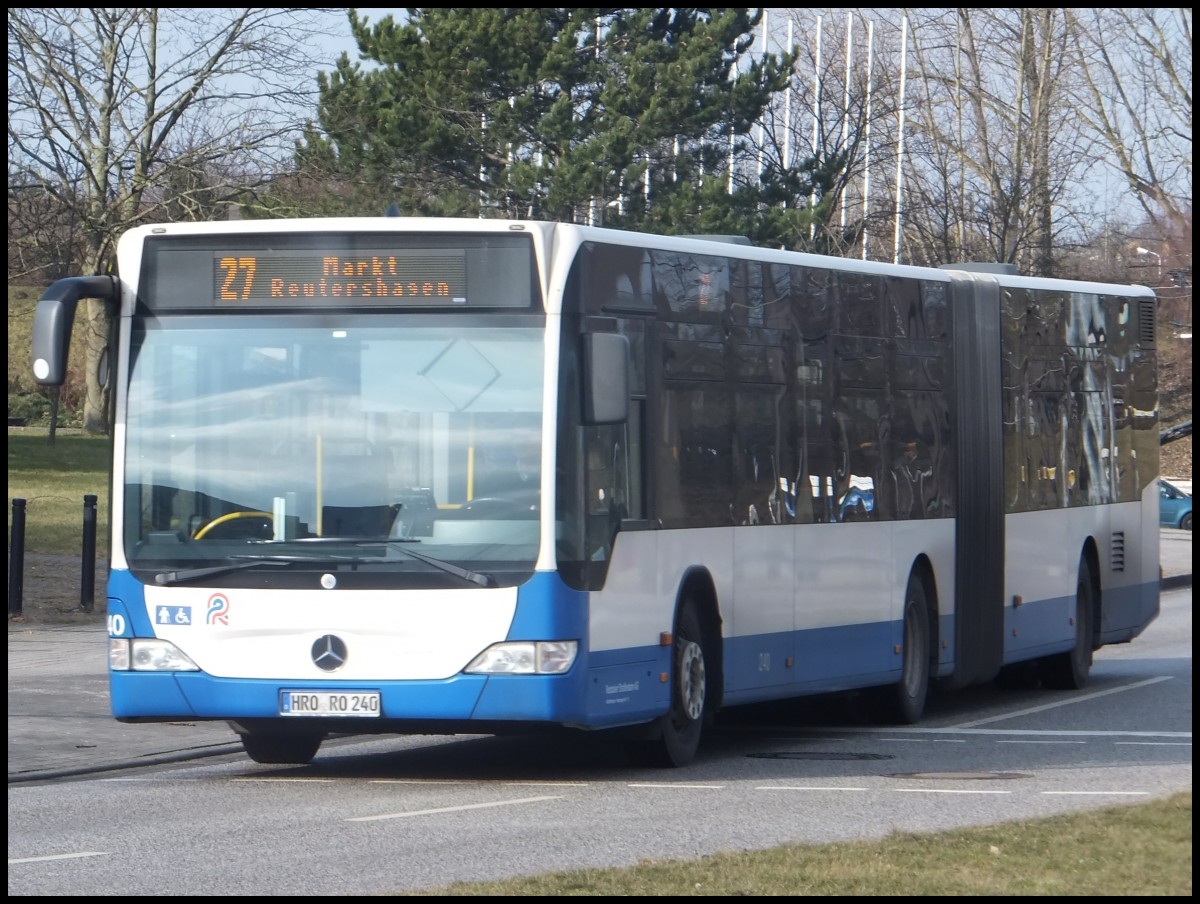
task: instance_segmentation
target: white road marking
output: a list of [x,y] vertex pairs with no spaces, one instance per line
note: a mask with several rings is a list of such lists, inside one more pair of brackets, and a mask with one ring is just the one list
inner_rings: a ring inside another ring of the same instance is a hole
[[814,786],[758,786],[754,790],[775,791],[848,791],[863,792],[871,790],[865,787],[836,787]]
[[[890,742],[919,743],[928,743],[930,739],[918,738],[882,737],[878,740]],[[932,738],[933,743],[939,743],[962,744],[967,742],[963,739]]]
[[[996,736],[1040,736],[1089,737],[1100,738],[1115,737],[1171,738],[1192,739],[1192,732],[1188,731],[1061,730],[974,728],[961,726],[937,727],[914,726],[903,730],[906,734],[933,736],[930,740],[940,740],[937,735]],[[787,741],[803,740],[810,743],[833,740],[848,741],[848,738],[829,738],[812,735],[799,728],[794,734],[762,740]],[[881,740],[897,741],[902,738],[879,734],[880,728],[863,726],[859,727],[844,727],[841,731],[859,736],[866,735],[876,735]],[[1034,711],[1027,710],[1019,713],[1011,713],[998,719],[1004,719]],[[897,731],[891,727],[888,731]]]
[[[927,789],[905,788],[885,788],[880,790],[886,792],[966,795],[970,794],[1009,795],[1019,792],[1007,790],[965,789]],[[1042,791],[1036,793],[1045,796],[1149,796],[1152,792],[1142,791],[1130,791],[1109,790],[1105,791]],[[796,791],[817,792],[840,791],[868,792],[874,789],[863,787],[790,786],[758,786],[754,790],[767,791]]]
[[99,856],[108,856],[108,852],[78,852],[78,853],[22,858],[10,858],[7,863],[12,864],[53,861],[90,857]]
[[956,789],[926,789],[904,788],[892,789],[900,793],[955,794],[975,794],[998,795],[1008,795],[1014,792],[1003,790]]
[[[458,780],[407,779],[372,779],[368,783],[389,784],[439,785],[474,785],[478,784],[487,785],[493,783],[486,780],[472,780],[468,779]],[[541,781],[534,780],[524,781],[500,781],[495,783],[510,786],[557,787],[588,787],[589,782],[569,781],[555,781],[551,780]]]
[[561,799],[559,796],[544,796],[477,804],[455,806],[364,817],[355,817],[346,819],[345,821],[360,822],[386,820],[473,810],[506,806]]
[[1073,696],[1065,700],[989,718],[959,724],[956,728],[971,728],[1016,717],[1047,711],[1061,707],[1080,703],[1114,694],[1137,689],[1166,681],[1172,680],[1171,676],[1160,676],[1131,684],[1089,694]]
[[1186,743],[1164,742],[1136,741],[1117,741],[1114,746],[1167,746],[1190,747],[1192,746],[1190,742]]
[[1148,796],[1151,792],[1139,791],[1042,791],[1041,794],[1048,796],[1056,795],[1063,796],[1071,795],[1076,796]]
[[628,783],[626,787],[633,788],[662,789],[690,789],[713,790],[722,790],[726,787],[723,785],[710,785],[679,783]]
[[1050,745],[1069,744],[1082,745],[1088,743],[1083,740],[1047,740],[1027,739],[1007,740],[1001,739],[996,741],[997,744],[1037,744]]
[[[1076,737],[1133,737],[1190,739],[1193,732],[1159,731],[1087,730],[993,729],[963,728],[958,726],[946,727],[923,727],[915,726],[903,730],[907,733],[918,735],[949,735],[960,734],[970,736],[1053,736]],[[862,735],[878,735],[880,729],[869,727],[847,728],[846,731]],[[794,741],[800,739],[810,742],[821,739],[809,738],[801,729],[797,734],[782,740]],[[899,740],[895,738],[880,736],[880,740]]]

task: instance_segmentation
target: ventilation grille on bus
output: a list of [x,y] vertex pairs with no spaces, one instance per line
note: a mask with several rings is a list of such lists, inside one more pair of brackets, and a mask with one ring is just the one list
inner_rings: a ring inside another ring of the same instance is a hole
[[1138,336],[1139,344],[1144,347],[1153,347],[1156,343],[1156,299],[1140,299],[1138,307]]
[[1112,571],[1117,572],[1123,572],[1125,569],[1125,534],[1122,530],[1112,533],[1111,546],[1111,563]]

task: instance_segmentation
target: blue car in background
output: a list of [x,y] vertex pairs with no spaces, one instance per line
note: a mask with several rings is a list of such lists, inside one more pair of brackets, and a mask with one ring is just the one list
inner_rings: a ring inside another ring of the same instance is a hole
[[1192,496],[1166,480],[1159,478],[1160,496],[1160,525],[1164,527],[1176,528],[1190,531],[1192,527]]

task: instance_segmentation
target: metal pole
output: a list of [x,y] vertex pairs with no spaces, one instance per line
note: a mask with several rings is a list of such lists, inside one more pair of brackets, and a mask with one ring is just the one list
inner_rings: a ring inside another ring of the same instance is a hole
[[873,41],[874,21],[868,21],[866,111],[864,133],[863,195],[862,208],[862,260],[867,260],[869,251],[868,221],[870,196],[870,158],[871,146],[870,141],[872,106],[873,74]]
[[94,604],[97,515],[97,495],[88,494],[84,496],[81,589],[81,608],[86,612],[92,612]]
[[906,58],[908,19],[905,15],[902,20],[900,64],[897,158],[896,183],[896,203],[893,262],[897,264],[901,263],[902,235],[902,211],[903,197],[902,190],[903,178],[902,167],[904,148],[906,70]]
[[10,552],[10,572],[8,610],[10,614],[21,614],[23,606],[23,567],[26,499],[15,497],[12,501],[12,518]]
[[[823,30],[823,16],[817,16],[817,26],[813,95],[813,129],[811,147],[813,158],[817,157],[820,130],[822,77],[821,66],[821,46]],[[815,231],[816,219],[814,215],[810,220],[810,241],[815,240]],[[817,201],[814,187],[810,195],[810,212],[814,211]]]

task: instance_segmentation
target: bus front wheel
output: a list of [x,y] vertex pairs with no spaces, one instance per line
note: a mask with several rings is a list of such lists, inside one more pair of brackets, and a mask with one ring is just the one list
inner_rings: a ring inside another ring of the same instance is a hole
[[655,723],[650,737],[629,742],[627,749],[630,758],[638,765],[665,767],[682,767],[692,762],[698,750],[707,708],[707,671],[703,631],[695,606],[685,605],[680,614],[673,640],[671,671],[670,710]]
[[318,751],[323,739],[323,734],[285,732],[274,732],[267,730],[255,730],[241,734],[241,739],[245,752],[256,763],[272,765],[282,764],[289,765],[306,765],[312,760]]

